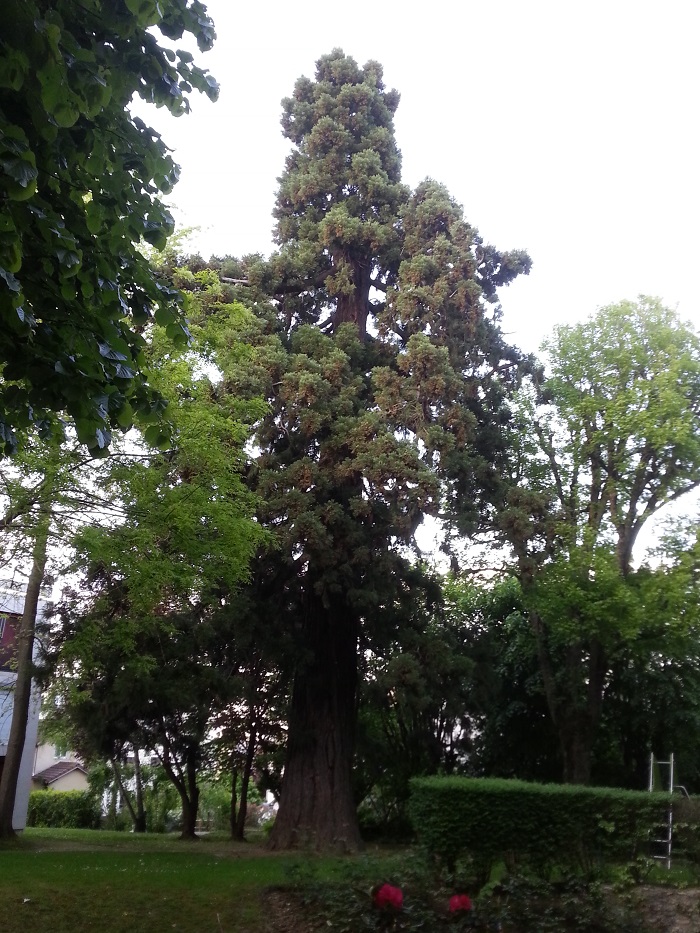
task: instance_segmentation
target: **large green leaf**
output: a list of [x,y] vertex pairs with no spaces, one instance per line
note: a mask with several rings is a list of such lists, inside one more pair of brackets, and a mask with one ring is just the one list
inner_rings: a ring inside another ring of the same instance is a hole
[[8,88],[15,91],[20,91],[23,85],[26,76],[29,70],[29,59],[25,52],[19,49],[9,49],[5,48],[0,55],[0,88]]
[[[134,93],[181,111],[187,110],[186,74],[180,87],[177,66],[192,67],[186,58],[161,47],[149,27],[166,19],[168,32],[189,33],[209,44],[211,25],[201,5],[182,0],[130,0],[118,3],[42,4],[35,0],[10,0],[0,30],[0,199],[6,201],[0,237],[0,308],[5,326],[0,334],[0,363],[22,389],[21,397],[2,392],[8,438],[13,424],[44,424],[49,411],[57,411],[80,426],[80,438],[97,449],[109,440],[109,424],[128,423],[142,412],[157,422],[165,410],[149,382],[144,355],[135,360],[131,350],[144,342],[136,330],[152,319],[155,310],[168,305],[167,322],[183,320],[177,294],[157,281],[141,251],[143,238],[161,248],[173,224],[159,197],[174,184],[178,172],[163,140],[126,109]],[[97,344],[111,347],[120,358],[102,357]],[[111,402],[105,409],[96,400],[107,394]],[[70,379],[55,368],[57,360]]]
[[0,266],[0,276],[5,282],[8,288],[12,291],[18,293],[20,292],[21,287],[20,283],[11,271]]
[[153,26],[161,20],[163,15],[160,5],[156,0],[125,0],[127,7],[134,16],[138,24],[144,27]]
[[32,153],[26,153],[22,157],[6,158],[0,160],[0,164],[4,172],[16,181],[21,187],[26,188],[35,181],[38,175],[34,157]]

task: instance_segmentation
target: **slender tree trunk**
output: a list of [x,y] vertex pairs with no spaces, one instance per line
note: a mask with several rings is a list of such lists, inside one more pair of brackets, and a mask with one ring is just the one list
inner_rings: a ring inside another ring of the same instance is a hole
[[182,811],[182,829],[180,839],[197,839],[196,826],[198,807],[198,794],[193,799],[188,795],[181,795]]
[[172,780],[178,792],[180,797],[182,808],[182,822],[181,839],[197,839],[196,825],[198,810],[199,794],[199,790],[196,784],[196,779],[193,783],[189,775],[183,780]]
[[564,783],[585,784],[590,783],[592,765],[592,753],[601,716],[607,659],[599,639],[592,639],[588,648],[588,658],[584,670],[581,661],[582,648],[574,644],[570,647],[566,662],[565,686],[555,677],[552,659],[550,655],[544,623],[537,613],[530,612],[530,624],[537,643],[539,667],[543,682],[549,712],[557,732],[563,763],[563,779]]
[[134,831],[136,831],[137,815],[130,797],[125,787],[118,760],[113,757],[110,761],[119,791],[119,794],[123,804],[128,811],[134,827]]
[[339,849],[352,852],[361,846],[351,779],[356,715],[358,626],[346,608],[337,604],[335,610],[322,605],[320,599],[312,598],[307,618],[305,647],[308,661],[296,671],[291,703],[286,761],[279,809],[268,845],[275,850],[310,846],[318,850]]
[[32,663],[38,604],[46,566],[48,537],[51,519],[51,503],[47,500],[40,504],[32,557],[32,566],[27,585],[22,617],[18,634],[17,672],[14,690],[12,721],[4,765],[0,779],[0,839],[14,837],[13,818],[19,773],[24,746],[31,699]]
[[624,577],[628,577],[630,573],[633,549],[637,538],[638,532],[644,523],[639,520],[636,528],[630,523],[617,528],[618,534],[618,538],[616,546],[616,553],[618,565],[621,573]]
[[180,839],[197,839],[196,827],[199,799],[199,788],[197,784],[197,752],[191,749],[185,753],[184,769],[179,763],[176,757],[171,754],[171,749],[166,740],[163,745],[163,754],[155,751],[168,777],[176,789],[180,797],[182,808],[182,829]]
[[117,829],[117,823],[119,790],[116,778],[113,771],[113,778],[109,790],[109,800],[107,820],[107,826],[112,829]]
[[247,814],[247,799],[249,786],[257,743],[257,720],[253,718],[250,725],[250,730],[242,779],[241,792],[234,838],[243,841],[245,837],[245,822]]
[[143,795],[143,779],[140,761],[140,749],[133,745],[134,755],[135,800],[136,804],[135,810],[134,829],[134,833],[146,833],[146,816]]
[[197,838],[196,833],[196,824],[198,813],[200,791],[197,782],[197,765],[196,756],[193,751],[187,754],[186,769],[186,774],[190,809],[188,815],[188,821],[185,821],[183,811],[183,836],[190,838]]
[[599,639],[594,638],[589,643],[586,670],[585,705],[578,711],[566,718],[566,709],[561,717],[560,738],[564,762],[564,779],[565,783],[584,784],[590,783],[593,758],[593,750],[600,722],[603,702],[605,678],[608,670],[607,656]]
[[234,765],[231,772],[231,791],[230,802],[229,821],[231,834],[231,838],[233,839],[237,838],[237,823],[236,812],[237,796],[237,790],[238,770]]
[[592,746],[590,724],[585,716],[573,716],[567,721],[561,722],[558,728],[560,746],[563,760],[563,783],[588,785],[590,782],[592,759]]
[[180,793],[182,808],[182,830],[180,839],[197,839],[196,827],[199,799],[199,788],[197,784],[197,774],[196,757],[193,752],[187,751],[184,773],[180,782],[175,785]]

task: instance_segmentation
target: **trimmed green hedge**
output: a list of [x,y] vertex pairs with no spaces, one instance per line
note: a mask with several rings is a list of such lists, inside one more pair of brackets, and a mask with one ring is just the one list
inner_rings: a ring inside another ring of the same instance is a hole
[[674,797],[673,814],[673,856],[674,862],[680,858],[696,865],[700,865],[700,797],[694,796],[690,798]]
[[554,865],[566,868],[589,870],[602,861],[625,861],[633,859],[647,840],[658,833],[658,825],[664,821],[668,803],[668,795],[571,785],[537,784],[513,780],[448,778],[416,778],[411,782],[410,817],[419,840],[431,853],[452,869],[459,857],[470,856],[485,875],[495,862],[504,861],[511,868],[525,866],[546,876]]
[[101,814],[100,803],[89,791],[56,791],[45,790],[30,792],[27,826],[59,828],[76,828],[91,829],[100,827]]

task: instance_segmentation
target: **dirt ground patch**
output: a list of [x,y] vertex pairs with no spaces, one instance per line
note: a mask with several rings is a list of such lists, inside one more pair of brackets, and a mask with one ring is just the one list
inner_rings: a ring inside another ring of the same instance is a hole
[[630,892],[631,903],[638,906],[640,916],[654,933],[700,933],[700,888],[678,889],[650,886],[642,886]]
[[315,933],[319,928],[318,923],[314,924],[306,915],[301,905],[292,893],[278,890],[268,892],[265,896],[265,908],[267,915],[265,923],[265,933]]

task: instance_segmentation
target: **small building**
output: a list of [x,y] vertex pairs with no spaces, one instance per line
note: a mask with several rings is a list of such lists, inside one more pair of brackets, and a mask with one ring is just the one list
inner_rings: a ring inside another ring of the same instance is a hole
[[[14,700],[14,687],[16,680],[16,643],[24,605],[24,589],[6,581],[0,581],[0,775],[4,764],[12,720]],[[40,704],[40,694],[34,690],[31,698],[23,752],[21,760],[13,817],[13,829],[20,830],[25,829],[34,765],[34,756],[37,738]],[[38,613],[43,613],[46,602],[41,600]]]
[[86,771],[82,764],[76,762],[62,761],[34,774],[32,780],[34,790],[69,791],[87,791],[89,788]]
[[86,770],[83,763],[76,754],[59,744],[45,742],[37,745],[34,758],[34,772],[32,778],[33,790],[40,790],[69,791],[74,790],[87,791],[89,787]]

